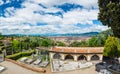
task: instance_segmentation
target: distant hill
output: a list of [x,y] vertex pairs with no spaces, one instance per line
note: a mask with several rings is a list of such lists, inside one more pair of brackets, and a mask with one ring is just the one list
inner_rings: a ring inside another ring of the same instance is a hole
[[80,33],[82,34],[75,33],[71,34],[73,33],[61,34],[32,34],[28,35],[20,34],[16,34],[4,35],[5,36],[91,36],[89,37],[94,36],[95,36],[99,34],[99,32],[88,32],[86,33]]
[[97,32],[89,32],[87,33],[76,34],[78,33],[71,34],[69,33],[67,34],[57,34],[54,36],[94,36],[100,34]]

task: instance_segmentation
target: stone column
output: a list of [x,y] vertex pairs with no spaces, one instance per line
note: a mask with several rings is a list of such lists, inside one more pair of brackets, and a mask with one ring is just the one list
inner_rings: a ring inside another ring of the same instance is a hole
[[36,54],[39,54],[39,52],[37,48],[36,50]]
[[77,61],[77,55],[74,55],[74,61]]
[[54,53],[50,53],[50,58],[53,59],[53,57]]
[[90,61],[91,60],[91,56],[89,54],[87,57],[87,61]]
[[101,55],[99,56],[101,61],[102,61],[103,57],[103,55]]
[[63,54],[61,54],[61,59],[64,60],[65,60],[65,55]]

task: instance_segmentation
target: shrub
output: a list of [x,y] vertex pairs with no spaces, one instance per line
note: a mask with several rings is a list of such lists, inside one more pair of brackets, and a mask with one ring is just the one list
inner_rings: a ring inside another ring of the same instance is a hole
[[19,53],[18,53],[11,55],[5,57],[9,59],[15,60],[20,59],[18,58],[22,57],[21,52]]
[[28,52],[22,52],[22,57],[27,56],[29,56],[36,51],[32,50]]
[[25,56],[29,56],[36,51],[32,50],[28,52],[20,52],[12,55],[6,56],[6,58],[14,60],[16,60],[20,58]]

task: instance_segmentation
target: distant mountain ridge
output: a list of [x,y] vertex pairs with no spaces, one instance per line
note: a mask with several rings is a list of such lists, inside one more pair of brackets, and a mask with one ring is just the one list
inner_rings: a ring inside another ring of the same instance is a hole
[[85,33],[80,33],[82,34],[75,33],[71,34],[73,33],[61,34],[31,34],[27,35],[23,34],[16,34],[4,35],[5,36],[94,36],[99,34],[99,32],[89,32]]

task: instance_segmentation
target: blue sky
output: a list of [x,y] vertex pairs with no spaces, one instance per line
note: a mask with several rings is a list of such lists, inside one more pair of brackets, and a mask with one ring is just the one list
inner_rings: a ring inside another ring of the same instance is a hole
[[89,1],[85,0],[0,0],[0,32],[3,34],[60,34],[73,33],[77,33],[96,32],[100,32],[107,29],[109,28],[105,26],[103,26],[101,22],[97,20],[98,12],[99,12],[98,7],[97,0],[93,0]]

